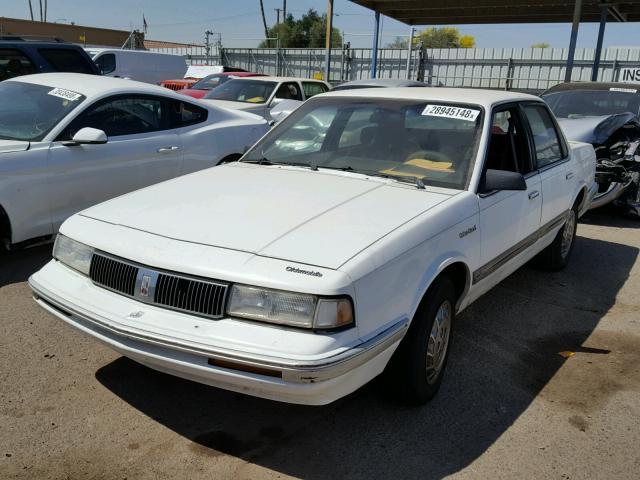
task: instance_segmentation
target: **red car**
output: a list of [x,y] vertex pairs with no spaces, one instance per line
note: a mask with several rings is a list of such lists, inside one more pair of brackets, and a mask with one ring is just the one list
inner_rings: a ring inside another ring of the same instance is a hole
[[264,74],[248,72],[225,72],[221,73],[213,74],[203,78],[192,85],[188,88],[177,90],[177,92],[183,94],[196,98],[202,98],[212,89],[232,78],[244,77],[265,76]]

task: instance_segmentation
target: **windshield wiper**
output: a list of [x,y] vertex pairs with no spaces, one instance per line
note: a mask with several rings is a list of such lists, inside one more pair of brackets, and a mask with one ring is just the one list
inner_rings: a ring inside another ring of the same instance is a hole
[[288,166],[305,167],[315,171],[318,170],[317,165],[309,163],[299,162],[274,162],[270,160],[265,157],[258,159],[253,159],[241,160],[242,163],[250,163],[269,166]]
[[383,173],[373,170],[364,170],[360,169],[356,170],[350,166],[344,166],[340,167],[332,166],[324,166],[322,165],[318,168],[325,169],[330,169],[342,171],[346,171],[363,174],[364,175],[373,176],[381,178],[392,179],[404,182],[410,182],[415,184],[418,189],[425,189],[425,186],[423,182],[419,177],[415,176],[411,176],[395,175]]

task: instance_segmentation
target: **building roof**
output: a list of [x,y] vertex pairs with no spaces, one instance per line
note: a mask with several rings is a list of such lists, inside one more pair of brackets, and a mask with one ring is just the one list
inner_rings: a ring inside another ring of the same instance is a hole
[[[350,0],[351,2],[379,12],[384,15],[410,25],[500,24],[505,23],[563,23],[572,22],[575,0],[512,0],[508,1],[490,0]],[[622,0],[610,3],[609,10],[611,20],[636,22],[640,20],[640,0]],[[583,0],[581,22],[599,22],[602,0]]]

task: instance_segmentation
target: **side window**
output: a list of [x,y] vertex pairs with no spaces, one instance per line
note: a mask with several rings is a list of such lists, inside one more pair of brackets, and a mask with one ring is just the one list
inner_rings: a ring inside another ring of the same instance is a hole
[[206,121],[208,117],[208,111],[205,109],[190,103],[174,101],[173,103],[174,115],[172,124],[172,128],[178,128],[196,124]]
[[327,88],[324,84],[317,82],[302,82],[304,93],[306,98],[309,98],[315,95],[319,94],[324,93],[329,90]]
[[56,140],[70,140],[81,128],[90,127],[102,130],[110,137],[148,133],[168,129],[168,124],[164,101],[158,98],[150,97],[120,97],[101,102],[91,107],[72,122]]
[[37,69],[33,63],[20,51],[16,49],[0,49],[0,81],[19,76],[37,73]]
[[547,109],[543,106],[539,105],[525,105],[523,108],[531,129],[534,142],[537,165],[538,168],[551,164],[562,159],[563,154],[559,138],[554,124]]
[[302,97],[299,86],[296,83],[291,82],[287,83],[283,83],[278,89],[276,93],[276,98],[283,99],[302,100]]
[[99,69],[102,75],[106,75],[112,73],[116,68],[116,58],[115,54],[111,53],[107,53],[97,58],[95,62]]
[[493,113],[491,128],[491,133],[489,147],[486,162],[486,168],[491,169],[517,172],[522,174],[526,174],[533,170],[527,139],[516,107],[506,109],[497,111]]
[[85,73],[90,74],[94,73],[89,64],[90,60],[76,50],[70,49],[43,48],[37,50],[53,68],[60,72]]

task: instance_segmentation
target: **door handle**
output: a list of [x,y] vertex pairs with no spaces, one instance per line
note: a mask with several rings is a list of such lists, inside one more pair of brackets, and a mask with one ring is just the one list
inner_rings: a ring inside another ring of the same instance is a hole
[[565,177],[567,181],[568,180],[569,180],[574,177],[574,173],[572,172],[568,172]]
[[532,200],[538,197],[539,195],[539,191],[533,191],[529,193],[528,196],[529,199]]
[[176,146],[169,146],[165,147],[162,147],[157,150],[158,153],[163,153],[170,152],[174,151],[179,150],[180,147]]

